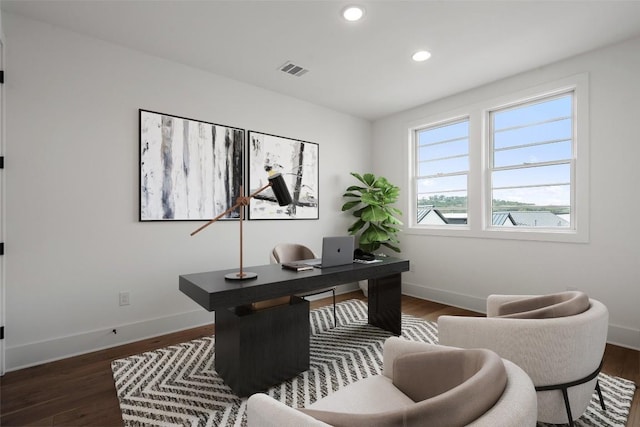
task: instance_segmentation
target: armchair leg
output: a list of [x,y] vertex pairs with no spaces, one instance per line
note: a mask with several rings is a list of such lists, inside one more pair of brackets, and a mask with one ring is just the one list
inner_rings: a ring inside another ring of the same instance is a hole
[[[596,370],[587,376],[581,379],[567,383],[543,386],[536,386],[534,390],[538,391],[561,390],[563,397],[569,421],[569,426],[573,427],[574,425],[568,396],[568,388],[582,384],[592,380],[598,376],[603,364],[603,359]],[[596,381],[596,385],[595,387],[597,391],[603,411],[606,411],[598,379]]]
[[568,418],[569,423],[567,424],[571,427],[574,427],[569,400],[568,395],[567,388],[562,388],[562,393]]
[[597,381],[596,384],[596,390],[598,394],[601,407],[603,411],[606,411],[605,403],[602,394],[601,389],[599,383],[599,381]]

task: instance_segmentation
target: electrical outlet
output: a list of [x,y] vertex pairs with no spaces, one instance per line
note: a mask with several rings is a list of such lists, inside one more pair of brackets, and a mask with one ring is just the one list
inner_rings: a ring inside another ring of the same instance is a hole
[[121,306],[125,306],[130,305],[130,293],[128,292],[120,292],[119,295],[119,305]]

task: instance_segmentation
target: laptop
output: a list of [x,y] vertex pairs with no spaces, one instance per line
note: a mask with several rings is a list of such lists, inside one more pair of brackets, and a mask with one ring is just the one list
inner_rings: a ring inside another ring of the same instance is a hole
[[349,264],[353,264],[353,258],[355,242],[354,236],[339,236],[335,237],[324,237],[322,247],[322,259],[304,260],[305,264],[320,268],[325,268]]

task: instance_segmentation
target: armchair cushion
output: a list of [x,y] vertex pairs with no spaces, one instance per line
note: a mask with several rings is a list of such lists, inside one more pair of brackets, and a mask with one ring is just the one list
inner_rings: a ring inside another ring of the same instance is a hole
[[355,382],[330,394],[322,399],[314,403],[301,411],[306,412],[310,410],[352,413],[367,413],[382,412],[408,406],[414,404],[412,400],[393,385],[392,381],[384,375],[375,375]]
[[465,350],[446,348],[440,351],[414,352],[395,357],[393,369],[393,379],[380,375],[361,380],[332,394],[301,411],[328,424],[339,426],[377,425],[382,426],[405,425],[464,425],[480,417],[493,407],[503,394],[507,383],[507,374],[501,358],[487,349]]
[[[360,380],[334,392],[301,410],[289,407],[265,395],[254,395],[247,402],[248,427],[286,427],[290,426],[311,427],[332,425],[337,426],[414,426],[435,425],[481,427],[512,426],[535,427],[537,414],[536,393],[530,378],[523,370],[510,361],[502,359],[507,378],[505,387],[495,404],[471,422],[451,419],[433,418],[424,414],[410,398],[395,387],[392,379],[395,375],[400,382],[406,381],[399,378],[406,375],[403,371],[413,360],[396,364],[395,360],[405,355],[431,353],[435,354],[448,353],[452,348],[423,342],[411,341],[397,337],[391,337],[385,341],[383,349],[384,374]],[[468,411],[467,406],[476,406],[477,395],[462,404],[457,403],[449,409],[449,413],[456,415],[460,410]],[[437,396],[425,402],[437,400]],[[395,374],[395,366],[400,370]]]
[[527,319],[538,319],[564,317],[576,315],[584,312],[589,309],[590,305],[589,298],[585,293],[577,291],[565,292],[547,295],[528,297],[507,302],[500,304],[497,309],[497,317]]
[[462,350],[458,349],[448,349],[447,351],[409,354],[397,358],[394,365],[394,385],[418,403],[407,410],[407,418],[430,425],[464,425],[478,418],[488,411],[501,398],[507,383],[507,375],[502,359],[492,351],[481,349]]
[[395,387],[390,379],[382,375],[376,375],[358,381],[329,395],[306,408],[299,408],[300,411],[332,426],[352,426],[356,427],[375,426],[385,426],[402,425],[403,415],[403,409],[415,403]]

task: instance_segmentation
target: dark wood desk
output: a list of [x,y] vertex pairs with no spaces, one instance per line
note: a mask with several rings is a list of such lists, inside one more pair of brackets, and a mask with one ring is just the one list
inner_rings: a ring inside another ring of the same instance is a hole
[[[378,263],[366,264],[352,264],[328,268],[297,272],[283,269],[277,264],[249,267],[245,270],[257,273],[257,278],[244,281],[231,281],[224,278],[225,274],[232,273],[235,269],[180,275],[179,280],[179,289],[208,311],[216,311],[216,370],[239,396],[247,395],[267,388],[271,382],[283,380],[282,375],[275,375],[260,381],[247,373],[265,371],[254,367],[238,372],[238,368],[229,369],[227,364],[242,365],[251,365],[259,361],[237,362],[238,358],[243,358],[253,350],[241,346],[238,342],[249,343],[253,341],[227,336],[228,328],[241,328],[230,317],[234,308],[269,299],[306,292],[321,288],[364,280],[368,280],[368,322],[399,336],[401,332],[401,273],[409,270],[409,260],[388,257]],[[264,329],[270,321],[262,319],[246,329],[251,331],[252,336],[260,337],[261,356],[251,354],[251,358],[264,357],[264,353],[269,351],[268,342],[283,342],[282,330],[276,328],[272,331]],[[283,369],[288,378],[308,368],[308,331],[305,340],[300,339],[301,334],[299,330],[290,334],[297,342],[296,352],[306,352],[306,367],[297,360],[290,362],[297,365],[294,373],[289,367]],[[301,309],[300,304],[295,304],[275,322],[285,322],[291,311]],[[279,353],[274,358],[282,359],[282,346],[272,350]],[[236,346],[235,352],[231,351],[230,346]],[[262,330],[256,331],[256,324]],[[308,329],[308,312],[306,325]]]

